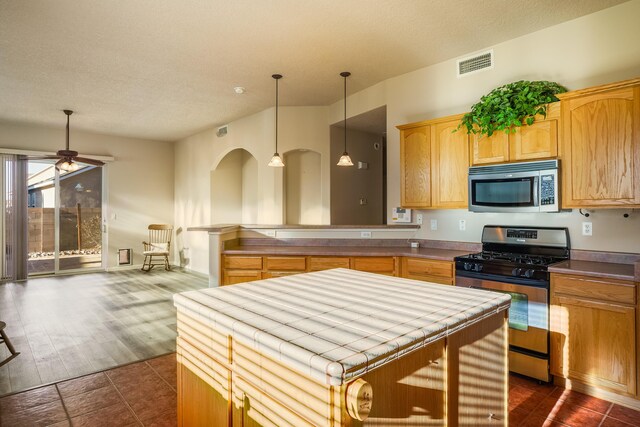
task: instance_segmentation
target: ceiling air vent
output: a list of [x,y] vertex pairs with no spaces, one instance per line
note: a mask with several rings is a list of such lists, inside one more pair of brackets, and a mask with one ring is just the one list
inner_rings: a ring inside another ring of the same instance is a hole
[[218,137],[222,137],[228,134],[228,125],[224,125],[224,126],[218,128],[216,132],[216,136]]
[[494,68],[493,57],[493,49],[473,56],[464,58],[457,60],[457,77],[460,77],[479,72],[485,70]]

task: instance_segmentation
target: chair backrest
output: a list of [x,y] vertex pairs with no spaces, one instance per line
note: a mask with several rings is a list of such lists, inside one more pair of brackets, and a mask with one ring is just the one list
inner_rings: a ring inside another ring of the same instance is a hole
[[149,234],[149,243],[166,243],[169,248],[171,240],[172,235],[173,227],[172,225],[164,224],[151,224],[148,226]]

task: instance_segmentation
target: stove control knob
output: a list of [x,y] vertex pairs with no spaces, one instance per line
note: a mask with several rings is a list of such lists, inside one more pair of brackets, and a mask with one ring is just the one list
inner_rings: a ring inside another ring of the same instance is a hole
[[477,272],[481,272],[483,269],[483,265],[479,263],[475,263],[473,267],[473,270]]
[[520,276],[520,275],[522,271],[522,269],[520,268],[514,268],[512,271],[512,275],[515,276]]
[[463,266],[464,270],[468,271],[472,269],[473,264],[468,262],[465,262]]
[[529,269],[524,272],[524,276],[528,278],[532,278],[534,274],[534,270],[533,269]]

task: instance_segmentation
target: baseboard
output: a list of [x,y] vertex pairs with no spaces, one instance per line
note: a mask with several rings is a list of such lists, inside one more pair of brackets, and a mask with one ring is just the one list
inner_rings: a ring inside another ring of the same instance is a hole
[[640,401],[632,397],[623,395],[589,385],[583,383],[575,380],[567,379],[555,376],[554,379],[554,384],[598,398],[602,399],[636,410],[640,410]]

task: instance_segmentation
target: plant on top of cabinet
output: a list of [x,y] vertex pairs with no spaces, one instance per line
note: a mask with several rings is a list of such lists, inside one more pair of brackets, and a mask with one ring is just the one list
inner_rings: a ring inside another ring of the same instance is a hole
[[522,80],[498,87],[482,97],[480,101],[472,106],[471,111],[463,116],[461,122],[456,130],[465,127],[468,134],[475,133],[485,134],[490,137],[496,131],[501,130],[507,133],[515,133],[516,129],[525,124],[530,126],[534,123],[536,114],[546,118],[547,104],[558,101],[556,94],[567,92],[566,88],[554,82],[544,81],[528,81]]

